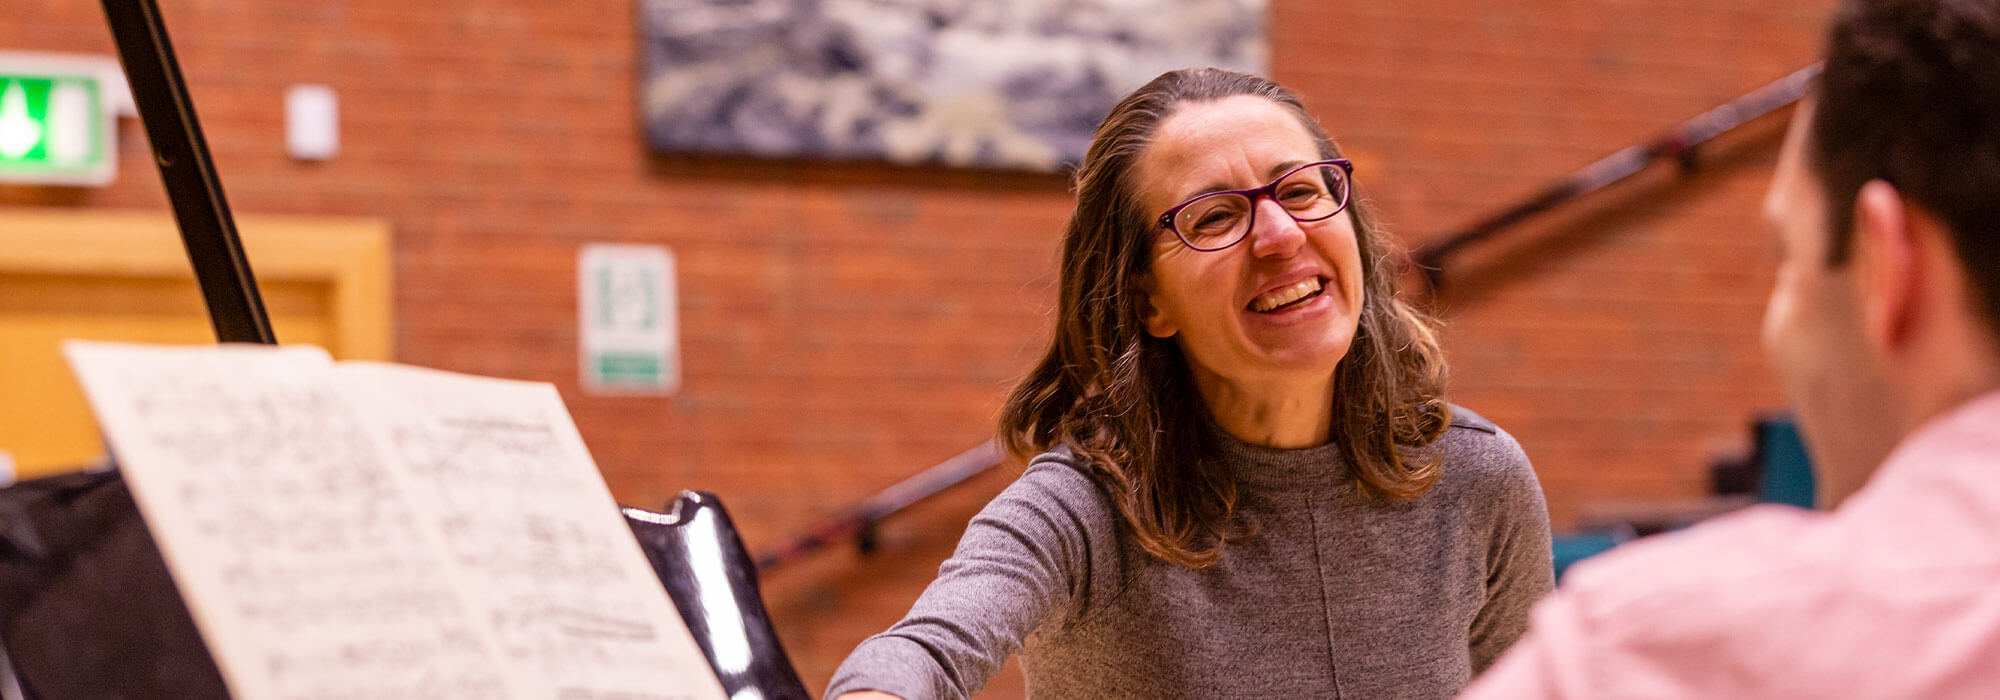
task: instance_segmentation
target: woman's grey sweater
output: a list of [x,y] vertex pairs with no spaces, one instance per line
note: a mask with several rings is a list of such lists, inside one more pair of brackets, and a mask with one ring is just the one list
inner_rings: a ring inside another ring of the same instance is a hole
[[1414,500],[1392,503],[1360,494],[1335,445],[1296,450],[1262,448],[1222,436],[1222,453],[1242,485],[1238,514],[1257,534],[1226,546],[1220,563],[1201,570],[1160,562],[1132,543],[1106,493],[1081,460],[1061,449],[1044,454],[972,520],[956,551],[904,619],[861,644],[837,671],[827,695],[874,688],[912,700],[970,697],[1013,655],[1021,652],[1029,695],[1038,699],[1177,698],[1450,698],[1525,631],[1531,605],[1553,587],[1547,510],[1530,464],[1512,437],[1470,411],[1454,407],[1454,421],[1440,441],[1446,459],[1437,485]]

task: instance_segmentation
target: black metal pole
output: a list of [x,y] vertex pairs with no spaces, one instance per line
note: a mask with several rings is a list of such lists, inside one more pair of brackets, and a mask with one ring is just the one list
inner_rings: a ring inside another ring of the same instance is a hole
[[997,442],[990,441],[976,446],[887,488],[852,508],[807,530],[779,548],[756,558],[756,570],[765,571],[795,561],[838,542],[849,535],[855,536],[862,553],[872,552],[876,544],[876,526],[884,519],[910,506],[961,484],[1003,463],[1007,455]]
[[220,342],[276,343],[275,338],[217,175],[155,0],[102,0],[119,54],[182,235],[182,239]]
[[1720,135],[1800,100],[1810,89],[1822,69],[1817,62],[1701,114],[1646,143],[1622,149],[1560,179],[1521,202],[1485,218],[1467,228],[1443,236],[1413,252],[1412,257],[1433,292],[1441,290],[1448,261],[1461,250],[1476,245],[1521,222],[1633,176],[1663,158],[1679,158],[1683,174],[1693,174],[1696,164],[1694,150]]

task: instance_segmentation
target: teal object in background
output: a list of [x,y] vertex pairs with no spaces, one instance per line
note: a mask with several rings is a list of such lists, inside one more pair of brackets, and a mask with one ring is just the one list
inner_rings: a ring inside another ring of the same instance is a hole
[[1570,566],[1582,560],[1608,550],[1630,538],[1630,534],[1609,530],[1561,534],[1552,538],[1552,549],[1555,576],[1559,581]]
[[[1754,445],[1751,463],[1757,474],[1757,500],[1762,503],[1784,504],[1809,509],[1815,507],[1816,484],[1810,458],[1796,423],[1789,415],[1777,414],[1757,418],[1752,425]],[[1552,538],[1552,555],[1556,576],[1560,579],[1569,567],[1582,560],[1601,553],[1635,537],[1631,528],[1559,534]]]
[[1768,417],[1759,420],[1756,425],[1757,441],[1755,459],[1761,467],[1761,479],[1759,497],[1762,502],[1787,504],[1809,509],[1815,506],[1816,485],[1810,459],[1802,440],[1796,422],[1789,417]]

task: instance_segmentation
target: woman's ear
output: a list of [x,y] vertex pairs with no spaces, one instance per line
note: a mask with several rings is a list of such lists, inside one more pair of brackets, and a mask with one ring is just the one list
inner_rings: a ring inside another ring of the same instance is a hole
[[1155,284],[1153,278],[1148,274],[1138,274],[1135,281],[1138,292],[1134,300],[1136,311],[1148,334],[1157,338],[1170,338],[1178,332],[1177,327],[1173,324],[1153,301]]

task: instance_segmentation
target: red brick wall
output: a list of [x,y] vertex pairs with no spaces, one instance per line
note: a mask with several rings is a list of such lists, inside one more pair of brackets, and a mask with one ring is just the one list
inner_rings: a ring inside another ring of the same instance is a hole
[[[1558,527],[1572,523],[1581,503],[1594,499],[1696,496],[1706,491],[1708,464],[1717,450],[1743,446],[1750,415],[1783,404],[1763,363],[1756,334],[1776,257],[1757,213],[1785,116],[1756,123],[1704,152],[1713,167],[1687,181],[1667,166],[1510,234],[1509,239],[1459,259],[1443,305],[1457,399],[1514,432],[1538,467]],[[1276,77],[1305,92],[1331,129],[1362,161],[1357,178],[1390,225],[1415,244],[1521,199],[1550,180],[1814,61],[1828,1],[1736,3],[1697,1],[1565,2],[1278,3],[1271,22]]]
[[[397,353],[404,362],[557,383],[620,500],[648,506],[687,486],[721,493],[755,549],[985,437],[1003,391],[1046,338],[1056,238],[1070,202],[1061,178],[890,167],[663,157],[646,152],[636,119],[633,1],[161,0],[232,203],[239,212],[381,216],[396,230]],[[1565,211],[1463,261],[1446,302],[1457,399],[1510,428],[1536,462],[1560,526],[1588,499],[1695,496],[1715,450],[1741,444],[1750,414],[1781,404],[1755,341],[1772,261],[1756,211],[1782,120],[1767,120],[1713,151],[1716,168],[1686,182],[1664,170]],[[1359,163],[1358,179],[1392,229],[1415,243],[1527,194],[1546,181],[1812,61],[1828,0],[1612,0],[1362,3],[1274,0],[1269,23],[1275,77],[1301,91]],[[768,602],[808,683],[820,688],[847,648],[899,616],[934,571],[968,516],[1008,478],[997,473],[889,525],[874,559],[834,552],[766,577]],[[668,399],[594,398],[576,390],[574,269],[576,247],[599,240],[669,244],[679,257],[686,387]],[[0,7],[0,49],[111,53],[97,4],[78,0],[11,0]],[[0,186],[0,204],[163,209],[165,203],[136,122],[121,124],[122,175],[114,186],[91,191]],[[282,153],[282,91],[298,82],[333,84],[341,97],[342,154],[328,163],[296,163]],[[988,696],[1018,696],[1019,678],[1009,675]]]

